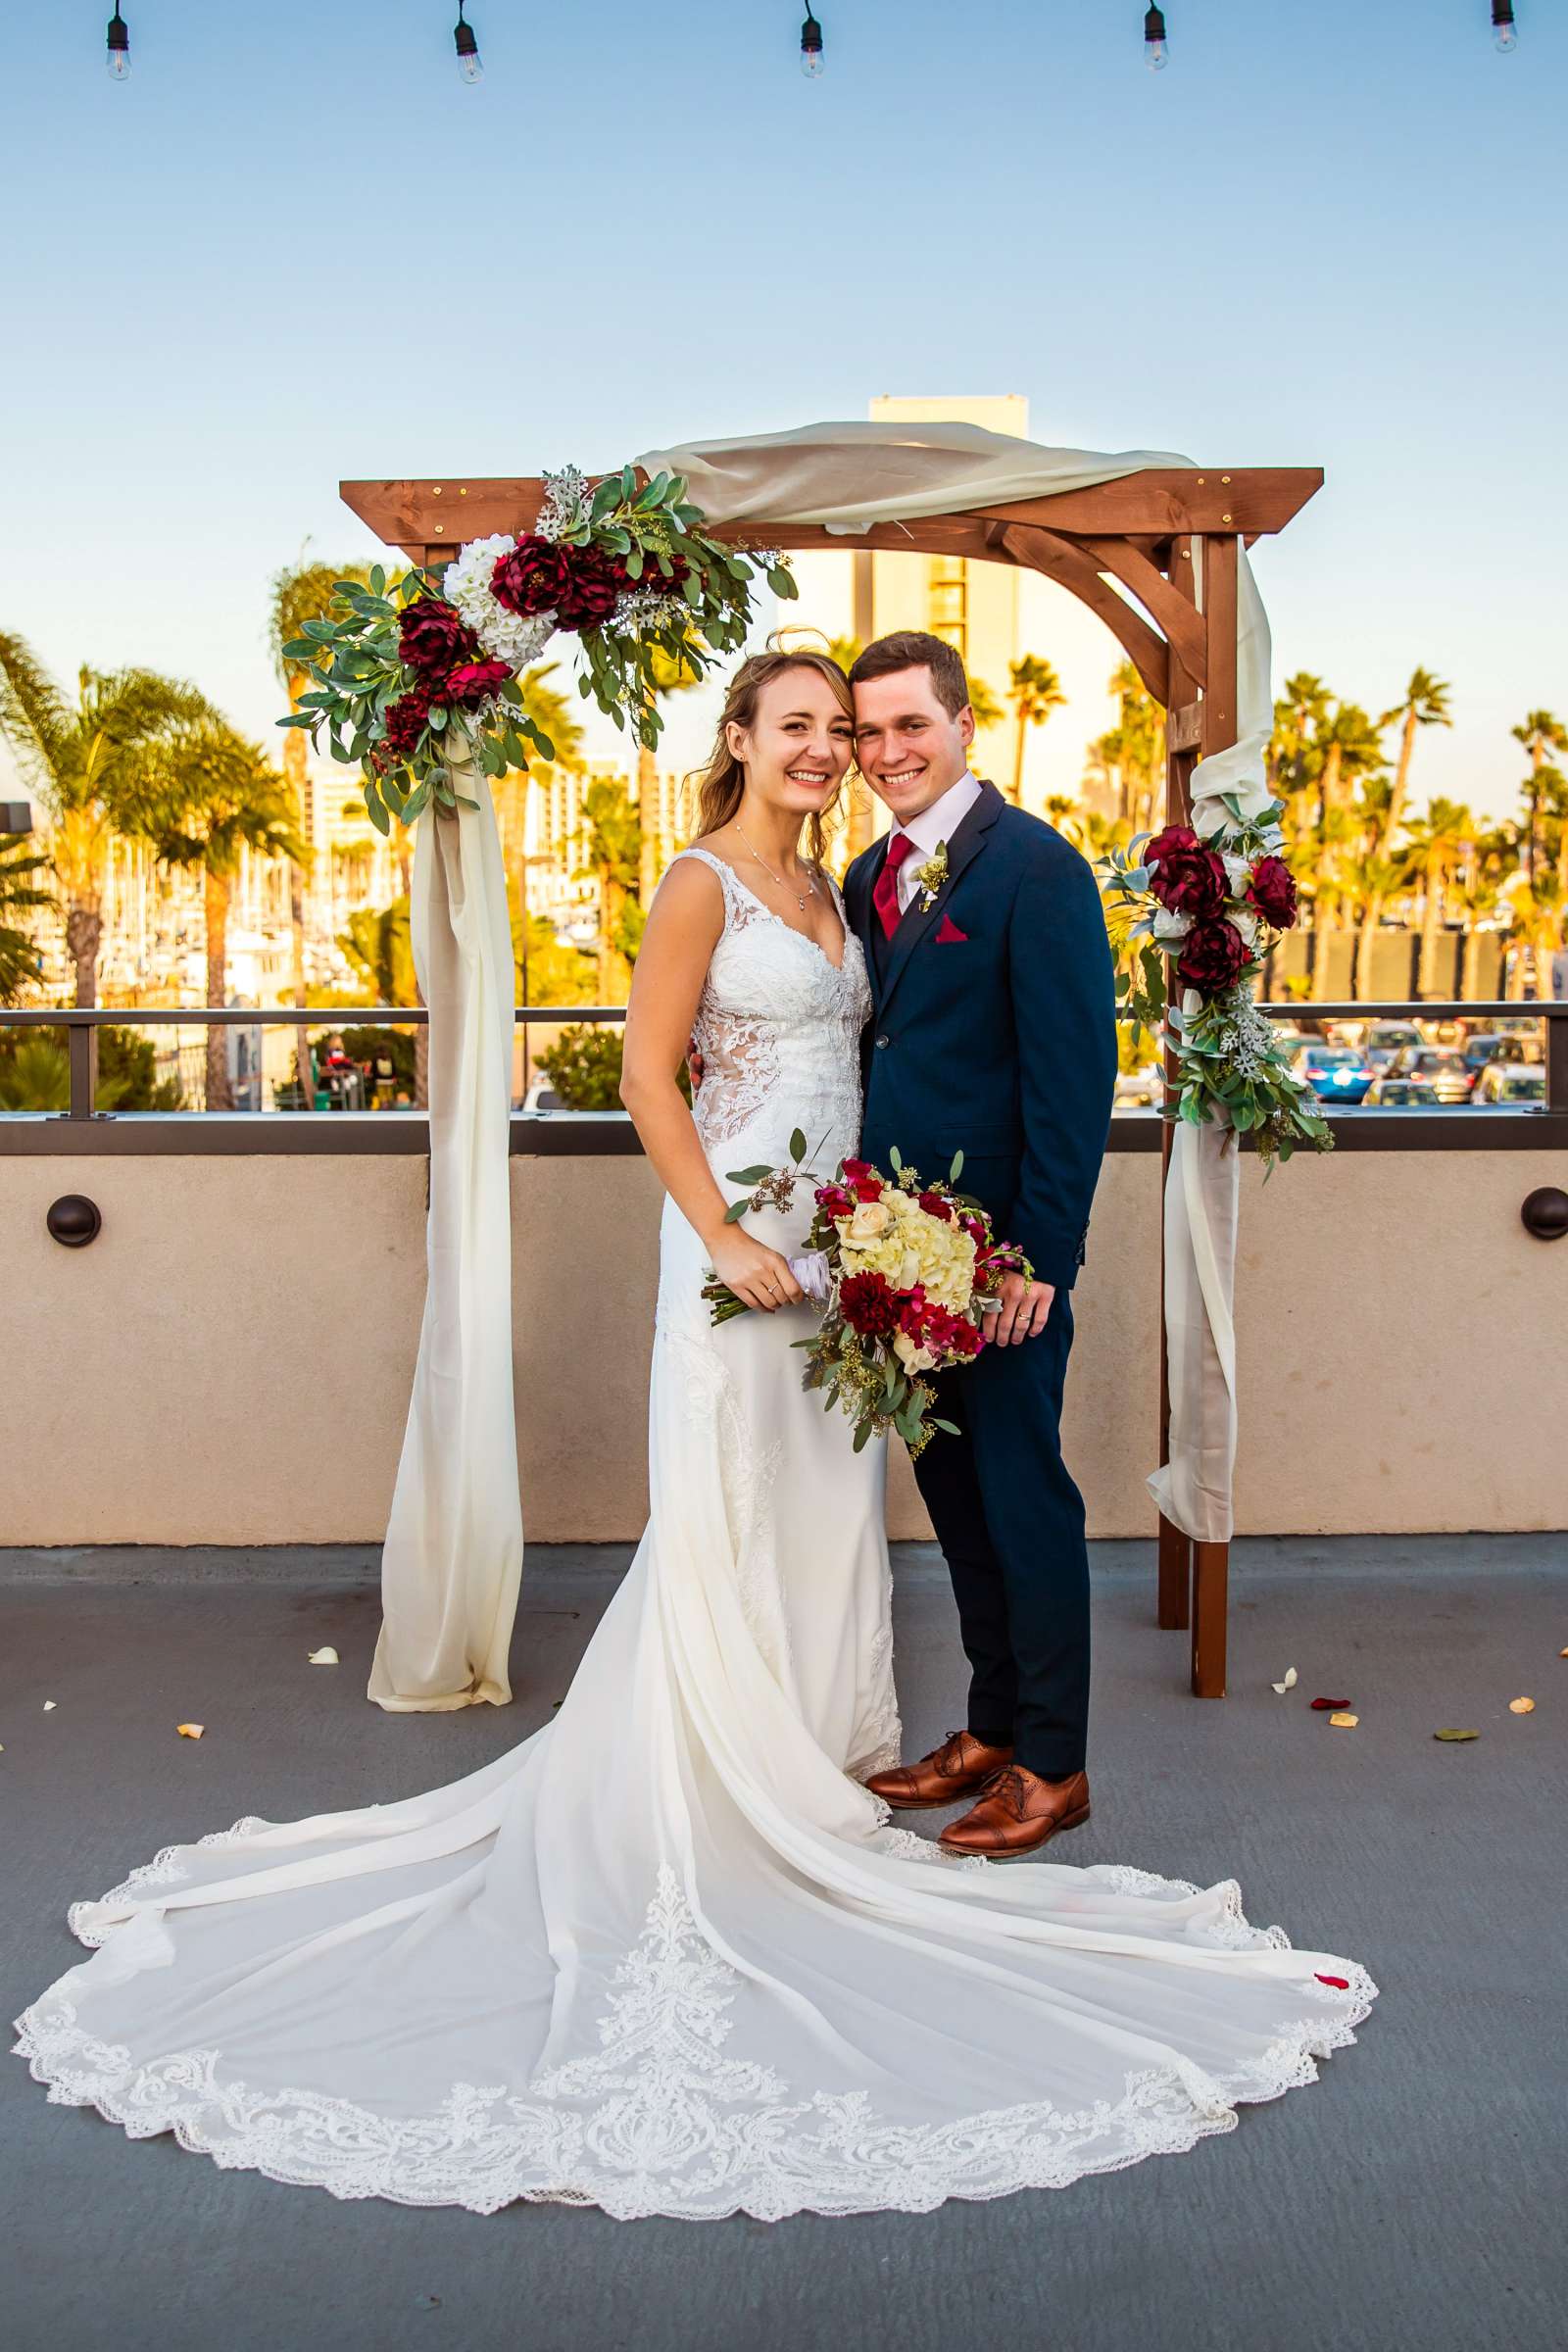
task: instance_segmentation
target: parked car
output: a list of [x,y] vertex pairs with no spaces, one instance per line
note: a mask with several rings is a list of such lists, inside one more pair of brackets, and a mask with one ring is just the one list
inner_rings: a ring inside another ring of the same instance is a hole
[[1114,1085],[1114,1102],[1116,1107],[1157,1107],[1162,1098],[1162,1078],[1158,1064],[1151,1063],[1138,1069],[1118,1073]]
[[1544,1068],[1494,1060],[1482,1069],[1471,1100],[1486,1104],[1544,1102],[1545,1099],[1545,1073]]
[[1498,1059],[1506,1061],[1517,1058],[1513,1051],[1515,1040],[1505,1035],[1492,1031],[1478,1031],[1469,1035],[1460,1050],[1463,1061],[1471,1074],[1472,1089],[1488,1063]]
[[1470,1098],[1471,1076],[1459,1052],[1450,1048],[1420,1046],[1403,1048],[1390,1065],[1390,1074],[1423,1079],[1433,1087],[1441,1103],[1463,1103]]
[[1360,1103],[1376,1073],[1358,1049],[1310,1039],[1298,1049],[1291,1062],[1295,1072],[1305,1080],[1320,1100],[1330,1102]]
[[519,1106],[523,1113],[532,1113],[561,1110],[567,1107],[564,1097],[544,1079],[535,1079],[528,1088]]
[[1417,1047],[1423,1042],[1420,1033],[1413,1023],[1398,1021],[1384,1021],[1369,1024],[1361,1046],[1362,1052],[1375,1068],[1384,1069],[1393,1061],[1396,1054],[1407,1047]]
[[1364,1106],[1386,1108],[1435,1108],[1439,1106],[1439,1098],[1435,1089],[1424,1079],[1393,1075],[1383,1071],[1374,1080],[1363,1099]]

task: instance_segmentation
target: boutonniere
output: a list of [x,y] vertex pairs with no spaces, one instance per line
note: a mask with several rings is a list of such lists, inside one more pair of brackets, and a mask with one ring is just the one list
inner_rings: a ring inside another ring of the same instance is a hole
[[917,868],[914,877],[915,885],[920,894],[920,907],[922,912],[928,912],[948,878],[947,844],[943,842],[938,845],[934,854]]

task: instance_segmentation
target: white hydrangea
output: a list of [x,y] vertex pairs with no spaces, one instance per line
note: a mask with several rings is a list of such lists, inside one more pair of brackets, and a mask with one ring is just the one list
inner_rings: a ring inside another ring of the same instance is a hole
[[514,613],[496,598],[490,583],[497,562],[516,544],[510,535],[496,534],[466,543],[443,573],[442,591],[477,638],[486,655],[518,670],[537,656],[556,629],[555,612],[524,616]]

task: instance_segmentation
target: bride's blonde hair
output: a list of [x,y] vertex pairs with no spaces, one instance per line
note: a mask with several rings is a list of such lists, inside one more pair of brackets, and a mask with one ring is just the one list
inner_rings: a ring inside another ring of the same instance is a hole
[[[754,725],[760,694],[774,679],[793,669],[811,669],[824,678],[847,718],[854,719],[853,698],[846,673],[829,655],[806,648],[786,650],[775,646],[743,662],[730,682],[708,765],[695,776],[697,792],[697,839],[718,830],[737,813],[745,790],[745,768],[729,748],[728,729],[731,723],[749,731]],[[812,864],[822,865],[827,845],[831,809],[811,813],[807,824],[808,851]]]

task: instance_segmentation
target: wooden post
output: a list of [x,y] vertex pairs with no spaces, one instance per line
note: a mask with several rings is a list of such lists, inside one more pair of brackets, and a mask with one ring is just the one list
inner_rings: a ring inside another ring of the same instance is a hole
[[[1197,685],[1171,646],[1166,722],[1166,824],[1184,822],[1189,815],[1188,780],[1196,759]],[[1158,1521],[1156,1624],[1163,1630],[1185,1630],[1190,1624],[1191,1541],[1161,1512]],[[1172,1126],[1161,1124],[1160,1180],[1161,1225],[1159,1341],[1159,1463],[1168,1462],[1170,1410],[1168,1347],[1164,1315],[1164,1249],[1163,1204],[1173,1140]],[[1168,567],[1171,583],[1191,602],[1194,596],[1192,541],[1184,535],[1172,541]],[[1168,1044],[1162,1055],[1167,1090],[1175,1084],[1176,1057]],[[1173,959],[1167,958],[1167,983],[1172,986]]]
[[[1237,740],[1238,603],[1238,538],[1207,536],[1203,542],[1202,596],[1206,651],[1206,685],[1201,707],[1201,751],[1205,758],[1230,747]],[[1192,1589],[1192,1643],[1191,1686],[1195,1695],[1205,1698],[1224,1698],[1227,1667],[1228,1544],[1200,1542],[1194,1546]]]

